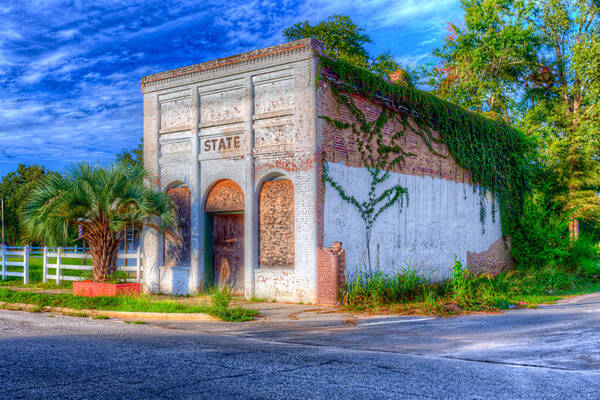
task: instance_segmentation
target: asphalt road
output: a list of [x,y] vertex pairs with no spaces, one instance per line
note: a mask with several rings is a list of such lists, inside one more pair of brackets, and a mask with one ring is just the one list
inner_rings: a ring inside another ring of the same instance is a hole
[[409,399],[600,399],[600,293],[581,297],[536,310],[517,310],[495,315],[478,315],[446,319],[417,317],[360,319],[354,324],[342,325],[339,320],[297,317],[288,323],[270,321],[242,324],[198,323],[156,323],[148,325],[132,325],[121,322],[0,310],[0,399],[138,399],[219,398],[283,399],[300,398],[331,399],[380,398]]

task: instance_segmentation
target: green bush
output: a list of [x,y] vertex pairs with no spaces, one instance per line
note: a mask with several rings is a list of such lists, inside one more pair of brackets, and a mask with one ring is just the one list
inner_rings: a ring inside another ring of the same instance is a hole
[[588,276],[600,275],[600,255],[598,243],[590,234],[581,234],[577,240],[573,241],[566,257],[565,264],[569,271],[575,272],[579,275]]
[[571,244],[568,230],[570,215],[554,211],[542,192],[533,192],[524,199],[522,215],[518,218],[518,228],[514,231],[512,239],[512,254],[514,258],[516,267],[520,269],[537,269],[552,265],[559,265],[564,263],[568,257]]

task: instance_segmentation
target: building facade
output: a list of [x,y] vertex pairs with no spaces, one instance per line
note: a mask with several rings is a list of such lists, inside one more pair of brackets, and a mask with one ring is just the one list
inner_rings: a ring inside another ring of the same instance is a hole
[[[143,232],[144,284],[146,290],[179,294],[198,291],[210,285],[226,285],[246,296],[309,303],[321,301],[318,284],[339,285],[339,277],[325,278],[332,259],[341,260],[338,241],[344,243],[346,272],[350,275],[367,264],[366,257],[379,268],[390,271],[409,266],[430,279],[448,278],[455,256],[476,272],[501,269],[511,261],[501,236],[500,216],[480,221],[481,204],[493,213],[498,208],[495,200],[474,190],[468,173],[453,161],[444,145],[436,142],[434,152],[422,143],[418,134],[409,131],[404,137],[404,145],[413,155],[391,169],[382,189],[400,184],[409,191],[408,203],[395,203],[379,216],[370,233],[370,252],[366,251],[364,220],[359,212],[325,181],[324,174],[362,202],[368,195],[370,172],[361,161],[360,148],[351,129],[336,129],[326,118],[352,122],[354,117],[335,100],[330,80],[320,78],[318,69],[321,46],[314,40],[306,39],[144,77],[142,83],[144,110],[144,164],[147,169],[155,172],[160,186],[174,201],[179,223],[165,237],[152,229]],[[352,95],[354,103],[374,120],[384,106],[374,100]],[[386,123],[382,131],[389,136],[400,122],[394,119]]]

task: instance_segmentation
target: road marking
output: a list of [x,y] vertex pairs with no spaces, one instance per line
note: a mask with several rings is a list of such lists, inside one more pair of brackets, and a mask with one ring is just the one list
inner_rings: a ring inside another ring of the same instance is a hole
[[402,323],[413,322],[429,320],[436,319],[434,318],[420,318],[416,319],[408,319],[402,320],[388,321],[374,322],[366,323],[362,324],[360,323],[356,325],[357,327],[371,325],[389,324],[398,323]]

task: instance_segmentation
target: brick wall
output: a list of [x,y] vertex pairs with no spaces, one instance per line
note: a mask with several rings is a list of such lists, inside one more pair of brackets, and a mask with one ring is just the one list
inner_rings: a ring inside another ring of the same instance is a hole
[[[420,270],[430,270],[440,279],[445,278],[452,262],[441,262],[448,255],[461,254],[461,261],[468,263],[470,271],[497,273],[513,264],[510,253],[504,246],[500,231],[500,221],[490,228],[486,225],[487,234],[483,235],[479,217],[479,201],[473,202],[471,173],[458,165],[450,155],[446,145],[432,141],[433,153],[421,136],[415,133],[416,126],[414,120],[408,117],[409,128],[397,142],[408,155],[403,162],[393,168],[391,181],[400,182],[409,189],[410,207],[401,212],[397,206],[378,222],[372,237],[372,244],[382,246],[381,258],[386,260],[386,265],[395,260],[402,262],[409,260]],[[360,187],[368,183],[357,179],[360,174],[350,170],[364,168],[356,136],[350,128],[341,130],[320,119],[319,124],[322,135],[320,146],[322,160],[330,163],[330,173],[336,164],[351,168],[345,171],[335,170],[347,174],[338,176],[338,182],[352,194],[360,198]],[[345,210],[345,204],[337,205],[335,209],[324,209],[322,171],[318,171],[318,191],[316,211],[318,224],[317,230],[318,246],[328,245],[332,240],[344,240],[352,257],[350,267],[360,263],[365,254],[360,241],[351,240],[355,237],[348,232],[349,226],[361,224],[359,219],[352,219],[353,223],[349,223],[349,215],[339,216],[340,210]],[[348,109],[338,103],[331,91],[331,83],[324,79],[319,82],[317,97],[317,114],[352,124],[357,122]],[[359,94],[351,94],[354,104],[362,111],[369,121],[374,121],[379,117],[384,105]],[[401,119],[392,117],[387,121],[382,130],[384,144],[390,144],[393,134],[405,130]],[[407,178],[428,177],[449,182],[450,186],[418,179]],[[326,186],[326,195],[339,196]],[[492,199],[488,198],[486,207],[489,213]],[[455,196],[455,189],[463,191],[464,195]],[[453,242],[448,236],[460,238],[457,244]],[[372,253],[379,253],[378,248],[373,248]],[[355,213],[351,207],[348,213]]]
[[294,240],[294,186],[290,180],[266,181],[262,187],[259,200],[259,267],[263,267],[294,268],[295,245]]
[[[409,129],[398,142],[405,151],[415,156],[407,156],[404,163],[396,166],[392,171],[412,175],[437,177],[462,182],[470,182],[470,172],[458,166],[450,156],[446,144],[432,142],[433,149],[438,153],[446,157],[441,157],[431,152],[422,139],[413,129]],[[363,167],[356,138],[351,128],[340,130],[322,120],[323,143],[322,150],[324,161],[340,163],[353,167]],[[339,105],[331,92],[329,81],[324,80],[319,83],[320,87],[318,93],[319,115],[326,115],[331,118],[350,123],[355,122],[354,117],[344,106]],[[369,121],[373,121],[379,117],[383,106],[361,95],[353,94],[354,103],[365,115]],[[382,130],[385,145],[391,143],[391,138],[394,133],[404,129],[400,118],[390,118]],[[409,117],[409,122],[414,128],[414,121]]]
[[338,295],[345,282],[345,252],[340,242],[334,242],[333,247],[329,248],[323,247],[318,248],[317,261],[317,303],[322,304],[337,304]]
[[474,274],[488,273],[496,275],[512,266],[513,262],[510,250],[511,244],[509,238],[500,238],[490,246],[486,251],[479,253],[467,252],[467,269]]

